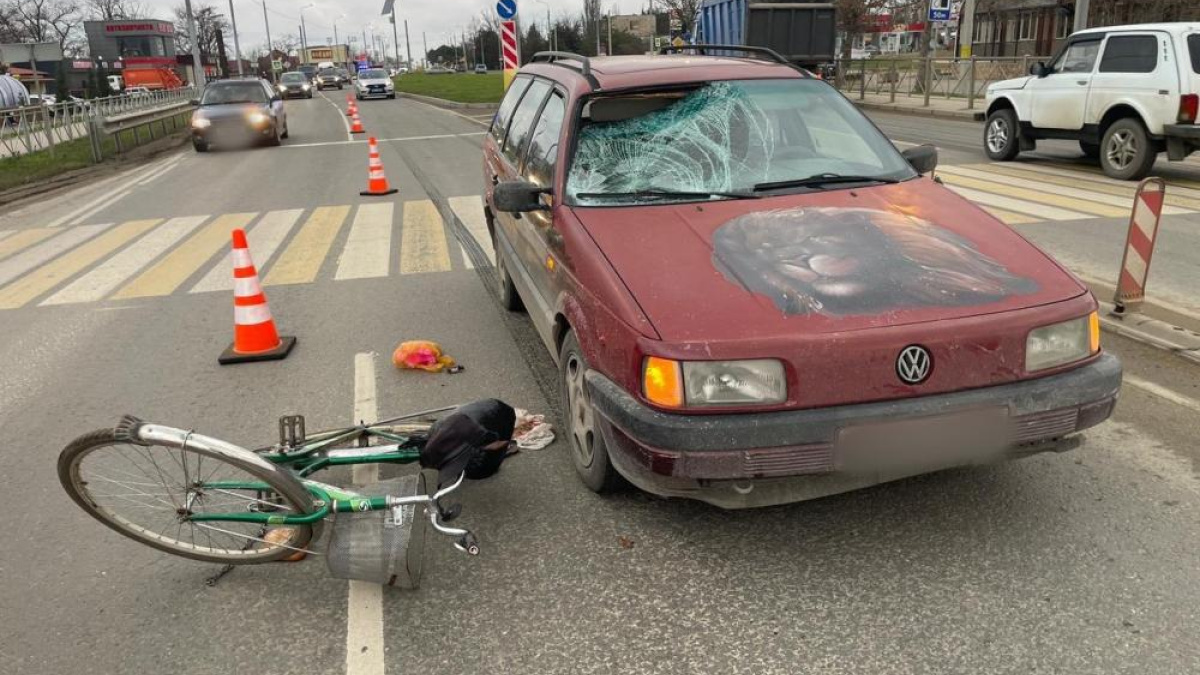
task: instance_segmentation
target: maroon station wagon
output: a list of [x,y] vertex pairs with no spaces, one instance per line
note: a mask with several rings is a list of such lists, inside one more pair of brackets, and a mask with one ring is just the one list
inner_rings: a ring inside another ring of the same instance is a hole
[[753,507],[814,498],[931,471],[1077,446],[1077,433],[1110,417],[1121,383],[1121,363],[1100,349],[1096,300],[1078,280],[1019,234],[931,178],[937,151],[928,145],[901,152],[837,90],[763,49],[710,54],[592,58],[556,53],[540,53],[515,77],[496,114],[484,147],[485,207],[494,242],[499,301],[511,311],[524,307],[559,367],[565,436],[582,480],[598,492],[627,481],[653,494],[700,499],[725,508]]

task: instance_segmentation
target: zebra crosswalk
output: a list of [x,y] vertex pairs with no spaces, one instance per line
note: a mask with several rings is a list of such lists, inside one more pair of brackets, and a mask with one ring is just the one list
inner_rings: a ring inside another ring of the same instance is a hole
[[[1051,221],[1069,221],[1096,218],[1129,218],[1137,183],[1108,178],[1096,167],[1056,164],[1040,161],[939,166],[936,173],[947,187],[980,206],[1008,225],[1022,225]],[[1163,212],[1165,216],[1200,213],[1200,182],[1180,179],[1168,180],[1167,197]]]
[[[54,306],[232,291],[232,268],[228,251],[231,229],[245,228],[263,283],[266,287],[446,272],[474,267],[470,258],[458,252],[458,241],[432,200],[415,200],[224,214],[190,215],[54,228],[0,230],[0,310],[32,306]],[[450,198],[451,209],[490,260],[492,253],[479,195]]]

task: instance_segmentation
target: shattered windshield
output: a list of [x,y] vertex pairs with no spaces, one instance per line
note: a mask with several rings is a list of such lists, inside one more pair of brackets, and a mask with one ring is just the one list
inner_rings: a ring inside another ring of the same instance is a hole
[[567,180],[567,194],[575,205],[590,206],[662,202],[664,193],[676,193],[679,200],[728,198],[733,193],[752,192],[756,186],[823,175],[877,177],[888,180],[903,180],[917,175],[889,142],[851,103],[829,86],[814,80],[767,80],[722,81],[683,91],[637,93],[594,99],[584,110],[577,147]]

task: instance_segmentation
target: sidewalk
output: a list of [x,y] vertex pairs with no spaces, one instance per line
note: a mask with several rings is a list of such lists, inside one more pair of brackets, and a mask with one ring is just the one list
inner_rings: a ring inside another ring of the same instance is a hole
[[868,91],[862,99],[858,90],[852,89],[840,91],[861,108],[871,110],[880,110],[908,114],[971,120],[975,114],[984,112],[985,101],[976,98],[974,109],[968,109],[966,99],[931,96],[928,108],[924,104],[924,98],[897,93],[893,103],[889,92],[877,94]]

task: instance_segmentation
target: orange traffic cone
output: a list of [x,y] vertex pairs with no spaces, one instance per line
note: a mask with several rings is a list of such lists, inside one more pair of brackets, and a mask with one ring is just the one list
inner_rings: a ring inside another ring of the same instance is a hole
[[278,335],[277,331],[250,254],[244,230],[235,228],[232,232],[232,253],[235,284],[234,294],[235,316],[234,341],[220,356],[218,361],[221,365],[253,361],[275,360],[285,358],[297,342],[295,337]]
[[355,134],[364,133],[364,131],[357,109],[354,109],[352,116],[352,121],[350,133]]
[[377,140],[372,136],[368,139],[369,149],[369,162],[368,189],[359,193],[363,196],[379,196],[393,194],[399,190],[391,188],[385,176],[382,162],[378,151]]
[[351,95],[347,94],[347,107],[346,114],[348,117],[353,115],[357,110],[357,106],[355,101]]

